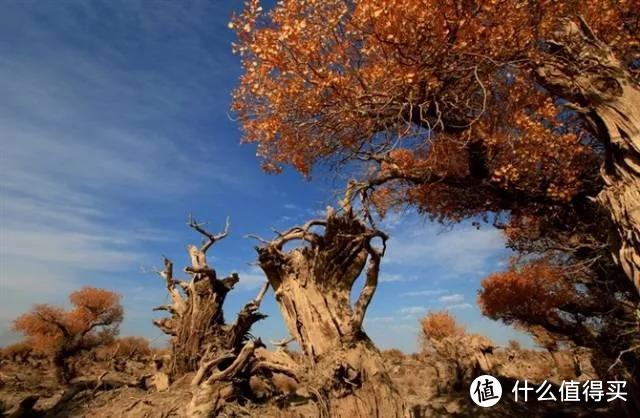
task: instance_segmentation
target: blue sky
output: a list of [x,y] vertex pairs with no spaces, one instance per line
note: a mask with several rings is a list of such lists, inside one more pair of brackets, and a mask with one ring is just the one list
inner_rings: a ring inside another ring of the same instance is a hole
[[[248,299],[254,297],[264,278],[255,265],[254,242],[242,237],[249,233],[271,236],[270,227],[285,228],[316,216],[332,203],[343,182],[320,169],[309,182],[290,169],[278,177],[261,173],[253,145],[241,145],[239,128],[228,111],[231,92],[241,71],[238,58],[231,54],[232,33],[226,25],[239,1],[71,1],[58,2],[22,1],[4,9],[0,17],[0,345],[16,340],[9,328],[10,320],[36,303],[66,304],[67,293],[83,285],[109,288],[122,293],[126,317],[121,329],[123,335],[142,335],[160,343],[164,337],[150,322],[156,315],[150,309],[166,300],[162,281],[151,272],[165,254],[181,267],[186,261],[185,244],[201,239],[184,226],[189,211],[199,219],[211,221],[211,229],[222,228],[226,215],[231,217],[231,235],[211,249],[212,262],[220,274],[238,271],[242,280],[229,298],[225,313],[229,320]],[[449,230],[409,213],[391,215],[384,223],[391,236],[379,288],[364,325],[369,335],[383,348],[397,347],[407,351],[417,350],[417,318],[430,309],[449,308],[471,331],[483,333],[504,344],[510,337],[528,341],[523,335],[481,316],[475,302],[479,281],[488,273],[503,268],[508,255],[499,232],[488,227],[478,230],[465,223]],[[267,297],[262,309],[270,316],[253,330],[266,341],[288,336],[272,297]]]

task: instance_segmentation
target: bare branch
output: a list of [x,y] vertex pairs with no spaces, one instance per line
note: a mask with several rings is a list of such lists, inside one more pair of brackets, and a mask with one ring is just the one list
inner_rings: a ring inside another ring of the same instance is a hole
[[310,232],[310,229],[315,226],[326,226],[328,222],[324,219],[315,219],[307,222],[303,225],[293,227],[283,233],[279,233],[277,238],[268,243],[269,245],[279,250],[288,242],[299,239],[314,243],[319,238],[317,234]]
[[[270,244],[270,241],[267,240],[257,235],[253,234],[248,234],[243,237],[248,238],[250,238],[255,239],[259,241],[264,244]],[[278,233],[279,236],[282,236],[280,235],[282,234]]]
[[256,348],[256,341],[250,341],[246,344],[245,344],[239,354],[233,362],[233,363],[223,370],[212,374],[205,382],[207,384],[211,384],[214,382],[222,380],[226,380],[234,376],[241,370],[242,370],[253,354]]
[[258,307],[259,307],[267,292],[269,288],[269,282],[267,281],[266,280],[261,289],[256,297],[253,302]]
[[188,226],[201,234],[207,238],[203,245],[200,247],[199,251],[205,254],[208,249],[216,242],[224,238],[228,235],[230,224],[230,220],[228,216],[226,219],[225,226],[222,232],[217,234],[213,234],[202,227],[208,223],[198,223],[190,213],[188,220]]
[[200,384],[206,373],[213,367],[219,364],[224,361],[234,358],[234,354],[230,352],[227,352],[211,360],[203,362],[194,376],[191,382],[191,386],[196,386]]
[[164,266],[162,271],[158,273],[166,282],[166,287],[172,301],[170,308],[167,304],[166,308],[160,307],[154,308],[154,310],[166,310],[177,315],[182,315],[187,309],[185,300],[178,289],[175,286],[176,283],[180,284],[182,288],[188,288],[188,284],[173,279],[173,262],[164,256]]
[[[377,288],[381,259],[386,249],[386,245],[387,235],[380,231],[374,230],[367,238],[365,242],[365,246],[370,256],[369,265],[366,274],[366,280],[363,288],[354,307],[352,324],[354,329],[359,329],[362,325],[366,311],[370,303]],[[371,244],[371,240],[376,237],[381,237],[383,244],[382,250],[376,249]]]
[[638,344],[638,345],[630,347],[630,348],[620,351],[614,363],[608,368],[608,372],[611,372],[617,365],[622,363],[622,357],[626,354],[634,352],[640,350],[640,344]]
[[277,341],[270,341],[273,346],[280,348],[286,348],[291,342],[295,341],[295,337],[288,337],[290,338],[285,338],[281,340]]

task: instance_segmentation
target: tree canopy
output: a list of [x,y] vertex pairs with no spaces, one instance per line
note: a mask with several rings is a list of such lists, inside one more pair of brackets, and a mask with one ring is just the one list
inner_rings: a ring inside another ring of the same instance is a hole
[[35,305],[31,311],[16,318],[12,327],[26,336],[26,342],[36,350],[52,356],[57,369],[59,380],[66,381],[71,375],[72,371],[65,360],[81,351],[111,342],[118,333],[118,329],[123,317],[123,309],[120,303],[120,295],[107,290],[90,287],[85,287],[70,294],[69,298],[73,306],[72,310],[65,310],[59,307],[43,304]]
[[[489,316],[565,336],[573,335],[572,342],[599,349],[613,335],[621,336],[605,357],[611,359],[623,347],[637,347],[639,325],[635,313],[640,287],[640,221],[634,208],[640,203],[640,116],[637,109],[640,102],[640,8],[634,0],[557,1],[545,0],[399,0],[382,2],[367,0],[282,0],[266,13],[257,0],[250,0],[229,25],[237,32],[236,52],[242,57],[243,72],[231,105],[244,132],[243,141],[256,144],[265,170],[278,173],[287,164],[309,177],[315,165],[328,162],[336,169],[357,167],[361,176],[349,186],[382,215],[391,208],[410,205],[431,218],[447,222],[480,216],[504,230],[508,246],[523,256],[518,267],[486,279],[481,301]],[[534,298],[519,306],[511,294]],[[616,317],[621,323],[602,319]]]

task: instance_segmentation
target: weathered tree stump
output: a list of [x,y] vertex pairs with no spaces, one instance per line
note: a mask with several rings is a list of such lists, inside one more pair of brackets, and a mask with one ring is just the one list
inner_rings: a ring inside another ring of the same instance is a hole
[[[407,416],[407,410],[398,392],[393,386],[380,353],[362,329],[362,323],[368,306],[377,287],[378,275],[387,237],[383,232],[366,226],[349,208],[339,215],[330,208],[325,219],[313,220],[300,227],[294,227],[258,248],[259,264],[266,274],[290,333],[300,345],[309,371],[308,388],[316,398],[322,416],[357,418],[389,418]],[[350,301],[351,290],[368,261],[366,281],[355,304]],[[296,239],[308,244],[289,251],[282,250],[285,244]],[[314,232],[313,227],[324,227],[324,235]],[[381,248],[375,248],[372,242],[376,239],[381,240]]]
[[233,324],[226,324],[223,315],[223,306],[226,295],[240,279],[236,273],[219,280],[215,269],[207,263],[206,254],[214,243],[228,235],[228,220],[223,233],[215,235],[203,229],[204,225],[190,218],[188,226],[206,237],[204,243],[199,247],[190,245],[188,249],[192,264],[183,270],[192,277],[189,281],[174,279],[173,274],[173,263],[165,257],[163,270],[158,273],[164,278],[172,303],[154,308],[169,312],[171,317],[155,320],[154,324],[171,337],[171,351],[169,363],[169,376],[174,379],[187,373],[196,372],[191,382],[193,397],[186,409],[187,417],[213,417],[218,415],[229,402],[250,398],[251,394],[247,392],[250,376],[266,369],[256,370],[254,366],[258,361],[254,354],[256,348],[262,346],[260,340],[253,340],[249,334],[251,326],[257,321],[266,317],[257,310],[268,288],[266,281],[256,298],[245,305]]

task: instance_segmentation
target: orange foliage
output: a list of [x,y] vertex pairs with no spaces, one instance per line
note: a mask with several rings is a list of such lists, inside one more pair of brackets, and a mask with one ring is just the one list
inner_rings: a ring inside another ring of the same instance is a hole
[[119,295],[110,291],[90,287],[86,287],[71,294],[70,300],[74,308],[68,311],[53,306],[40,304],[35,306],[31,312],[22,315],[15,320],[13,326],[14,330],[25,334],[35,349],[46,352],[55,351],[60,346],[74,339],[81,339],[82,343],[96,345],[111,338],[117,331],[117,327],[122,320],[123,313]]
[[[564,203],[576,196],[594,175],[593,162],[598,156],[589,143],[589,133],[567,114],[561,115],[551,96],[534,82],[532,69],[546,56],[540,45],[564,17],[584,16],[599,37],[610,43],[621,59],[630,64],[639,57],[638,7],[633,0],[561,1],[427,0],[361,1],[329,0],[282,0],[267,14],[256,0],[249,0],[244,11],[229,23],[239,36],[234,50],[242,56],[244,71],[232,103],[244,131],[244,141],[258,143],[258,151],[268,171],[279,171],[285,163],[308,175],[315,162],[330,157],[349,158],[365,156],[379,149],[400,148],[381,169],[380,176],[393,172],[395,179],[420,179],[417,190],[409,190],[404,199],[439,215],[458,217],[459,199],[451,199],[450,185],[471,188],[468,177],[475,170],[469,163],[470,144],[481,144],[486,157],[482,177],[498,189],[524,192]],[[465,208],[468,212],[479,213],[501,205],[494,199],[473,198]]]
[[509,323],[525,318],[530,322],[538,320],[542,323],[560,321],[559,314],[563,306],[579,303],[580,297],[574,286],[564,277],[560,268],[542,261],[537,261],[520,267],[513,265],[508,271],[492,274],[482,281],[480,294],[478,300],[484,314],[494,319],[501,319]]
[[409,204],[428,216],[443,221],[458,221],[470,217],[494,217],[494,223],[505,231],[510,247],[520,253],[548,259],[488,277],[484,282],[481,301],[488,316],[572,337],[577,344],[594,347],[615,359],[618,349],[638,345],[618,338],[615,348],[601,343],[624,333],[619,328],[638,319],[621,301],[637,306],[637,295],[629,291],[610,258],[607,218],[591,200],[604,186],[598,169],[604,164],[607,142],[578,112],[562,105],[567,101],[542,86],[536,71],[553,57],[554,31],[565,21],[582,17],[600,40],[607,44],[632,78],[640,81],[640,8],[637,0],[502,0],[281,0],[267,13],[257,0],[246,0],[245,9],[230,22],[238,37],[233,49],[242,57],[243,73],[234,94],[232,107],[242,127],[244,142],[255,143],[266,170],[276,173],[288,164],[307,176],[317,163],[334,162],[337,168],[354,161],[362,171],[369,201],[383,216],[388,209]]
[[110,342],[117,333],[119,325],[123,317],[123,313],[119,295],[111,291],[89,287],[85,287],[69,295],[73,306],[72,310],[67,311],[61,308],[43,304],[35,305],[31,312],[22,315],[14,321],[13,328],[27,337],[26,342],[36,350],[55,356],[68,357],[82,350]]
[[458,324],[454,316],[447,311],[439,311],[431,312],[431,311],[420,320],[422,335],[426,340],[432,340],[439,341],[448,337],[464,336],[466,332],[464,327]]

